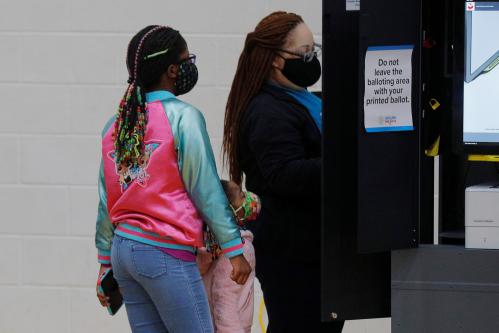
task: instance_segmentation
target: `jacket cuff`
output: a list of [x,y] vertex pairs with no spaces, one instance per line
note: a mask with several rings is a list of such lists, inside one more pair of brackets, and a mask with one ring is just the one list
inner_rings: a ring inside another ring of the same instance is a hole
[[233,240],[220,245],[220,246],[225,257],[230,258],[243,254],[244,249],[243,248],[244,244],[241,238],[237,238]]
[[111,251],[109,250],[98,249],[98,261],[100,264],[107,265],[111,265]]

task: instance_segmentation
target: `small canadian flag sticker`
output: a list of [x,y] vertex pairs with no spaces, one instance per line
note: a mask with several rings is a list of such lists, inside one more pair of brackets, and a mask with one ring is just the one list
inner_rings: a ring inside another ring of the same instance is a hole
[[475,11],[475,2],[467,2],[466,5],[466,10],[469,11]]

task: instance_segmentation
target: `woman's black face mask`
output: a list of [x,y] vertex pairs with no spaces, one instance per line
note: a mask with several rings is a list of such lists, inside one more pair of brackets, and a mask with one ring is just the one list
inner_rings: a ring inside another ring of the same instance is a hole
[[289,59],[284,57],[279,53],[276,54],[285,60],[285,64],[281,72],[287,79],[296,85],[305,88],[312,86],[319,80],[322,72],[321,65],[317,57],[322,53],[322,46],[319,44],[313,43],[313,50],[303,54],[282,49],[277,50],[280,52],[286,53],[298,57]]
[[289,59],[283,58],[285,61],[285,65],[281,71],[284,76],[290,81],[296,85],[304,88],[309,87],[313,85],[320,79],[322,71],[320,63],[316,55],[308,63],[302,58],[293,59]]

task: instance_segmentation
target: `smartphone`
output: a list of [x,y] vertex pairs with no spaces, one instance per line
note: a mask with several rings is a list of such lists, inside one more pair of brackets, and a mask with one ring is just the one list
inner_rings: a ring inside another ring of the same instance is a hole
[[107,308],[110,315],[115,315],[121,307],[123,303],[123,299],[121,294],[119,288],[118,282],[114,279],[113,272],[112,268],[108,268],[101,276],[99,280],[99,292],[103,294],[109,298],[109,305]]

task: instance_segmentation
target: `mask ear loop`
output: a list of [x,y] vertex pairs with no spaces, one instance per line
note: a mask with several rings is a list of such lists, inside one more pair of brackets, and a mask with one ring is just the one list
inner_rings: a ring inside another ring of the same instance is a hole
[[[251,214],[252,213],[251,208],[251,203],[253,199],[252,198],[250,193],[249,192],[245,192],[245,197],[246,195],[245,201],[240,207],[236,209],[231,205],[230,206],[233,211],[233,212],[236,217],[241,223],[242,225]],[[244,214],[243,217],[239,217],[238,214],[241,210],[244,210]]]
[[243,209],[244,209],[244,204],[240,206],[240,207],[236,209],[230,204],[230,206],[236,219],[240,222],[244,222],[245,218],[245,217],[240,218],[238,215],[239,212]]
[[244,207],[242,206],[236,209],[231,205],[233,204],[230,204],[230,206],[234,214],[236,214]]

